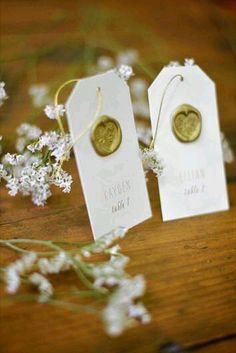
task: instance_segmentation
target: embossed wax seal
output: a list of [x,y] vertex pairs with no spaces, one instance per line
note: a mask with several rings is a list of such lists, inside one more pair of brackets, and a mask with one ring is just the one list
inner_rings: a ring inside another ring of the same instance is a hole
[[193,142],[199,137],[201,132],[202,120],[200,112],[195,108],[192,106],[187,104],[183,104],[176,109],[173,115],[172,122],[172,128],[174,133],[178,140],[182,142]]
[[122,139],[122,135],[121,128],[119,122],[115,119],[105,115],[103,115],[97,119],[92,128],[91,139],[94,148],[98,155],[103,156],[107,156],[115,152],[119,147],[121,143]]

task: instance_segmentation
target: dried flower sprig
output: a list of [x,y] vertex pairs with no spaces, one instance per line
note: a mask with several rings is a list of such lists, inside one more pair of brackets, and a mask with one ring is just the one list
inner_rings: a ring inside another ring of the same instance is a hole
[[164,160],[160,157],[158,152],[153,148],[140,148],[141,160],[142,158],[144,169],[145,171],[152,170],[156,177],[160,177],[163,175],[164,167]]
[[12,154],[8,153],[3,156],[0,166],[0,177],[6,181],[6,186],[9,190],[9,195],[14,196],[19,192],[24,196],[31,196],[33,203],[39,206],[43,206],[51,195],[50,185],[55,185],[62,189],[63,192],[67,193],[71,191],[72,177],[64,170],[60,166],[61,160],[69,160],[68,148],[71,144],[70,136],[67,134],[64,135],[55,131],[47,132],[44,133],[36,126],[23,123],[17,130],[18,137],[16,141],[16,148],[19,154]]
[[[101,317],[104,323],[105,331],[112,336],[118,336],[127,328],[134,325],[139,321],[144,324],[149,323],[151,319],[149,312],[142,303],[137,300],[145,293],[145,281],[143,275],[137,275],[132,277],[124,270],[129,261],[128,257],[122,254],[120,246],[114,244],[127,233],[127,229],[121,227],[101,237],[95,242],[85,245],[76,242],[26,239],[16,239],[0,240],[0,245],[7,247],[15,251],[23,254],[21,258],[2,269],[2,273],[1,280],[5,282],[7,293],[12,295],[18,292],[22,282],[36,288],[38,295],[32,297],[40,303],[45,303],[76,311],[83,311],[97,312]],[[64,297],[68,297],[73,293],[77,298],[90,297],[94,300],[89,306],[81,304],[70,303],[61,298],[60,293],[51,281],[51,274],[59,274],[65,271],[74,271],[83,285],[83,290],[75,290],[76,283],[73,283],[73,290],[68,289],[65,293]],[[106,305],[102,310],[97,311],[96,306],[96,298],[101,298],[105,301]],[[40,246],[48,249],[43,251],[29,250],[24,247],[29,244],[32,247]],[[101,261],[97,260],[92,263],[92,255],[98,253],[104,256]]]

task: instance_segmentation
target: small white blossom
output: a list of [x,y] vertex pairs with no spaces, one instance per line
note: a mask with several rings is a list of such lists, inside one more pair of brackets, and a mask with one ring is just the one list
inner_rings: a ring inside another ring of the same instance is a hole
[[131,67],[127,65],[122,65],[118,67],[116,71],[117,71],[118,76],[124,80],[124,81],[128,81],[130,78],[130,77],[134,75],[132,67]]
[[38,138],[42,133],[41,129],[36,126],[37,125],[33,125],[26,123],[24,123],[20,125],[16,130],[18,136],[22,136],[28,139],[29,140],[34,140]]
[[103,265],[100,265],[94,266],[93,273],[95,279],[94,283],[95,287],[100,287],[105,285],[109,286],[113,286],[117,284],[122,280],[122,276],[124,275],[124,269],[130,259],[126,256],[120,255],[121,256],[112,255],[109,261]]
[[20,276],[31,269],[36,260],[37,256],[34,252],[30,252],[22,257],[22,258],[16,261],[9,265],[6,269],[5,276],[6,286],[6,291],[11,294],[14,294],[18,289],[21,283],[21,278]]
[[178,67],[182,65],[177,61],[170,61],[168,65],[166,66],[169,67]]
[[63,117],[66,110],[65,109],[64,105],[61,104],[56,106],[48,105],[45,107],[44,111],[46,115],[49,119],[57,119],[59,117]]
[[124,330],[132,324],[132,320],[138,318],[147,322],[147,316],[145,321],[145,315],[149,313],[142,308],[141,307],[134,309],[134,301],[145,293],[145,283],[144,279],[142,275],[138,275],[130,279],[123,278],[119,283],[118,288],[111,297],[109,302],[107,306],[103,312],[103,319],[106,326],[106,330],[109,335],[113,336],[117,336],[121,334]]
[[18,193],[19,189],[19,182],[17,178],[11,177],[7,180],[6,188],[10,189],[9,190],[8,194],[11,196],[15,196]]
[[65,171],[61,168],[58,168],[57,166],[56,170],[50,180],[52,184],[53,184],[61,188],[64,193],[69,193],[71,190],[71,185],[73,181],[72,176],[70,175]]
[[0,182],[2,178],[5,179],[7,178],[7,172],[3,164],[1,162],[0,165]]
[[62,158],[66,160],[68,160],[70,156],[71,143],[71,139],[69,134],[64,134],[66,135],[60,135],[57,140],[56,144],[50,145],[48,146],[51,151],[51,155],[55,157],[56,162],[59,162]]
[[147,324],[151,322],[151,317],[149,313],[145,307],[142,303],[136,303],[138,304],[133,304],[129,306],[128,311],[128,316],[132,318],[140,319],[143,324]]
[[148,170],[151,169],[156,175],[158,177],[162,176],[164,168],[164,164],[163,159],[159,157],[158,153],[152,148],[145,148],[140,150],[141,154],[141,158],[143,162],[144,166],[144,169]]
[[32,125],[27,123],[23,123],[16,130],[18,137],[16,141],[16,148],[17,152],[21,153],[25,150],[26,146],[34,140],[38,139],[42,133],[41,129],[36,126],[37,125]]
[[58,273],[62,271],[65,271],[71,268],[72,265],[72,261],[64,251],[60,251],[58,255],[49,260],[47,258],[43,258],[39,259],[38,264],[40,271],[43,274]]
[[118,255],[120,252],[121,250],[121,248],[118,244],[104,251],[107,253],[111,255]]
[[29,87],[29,94],[32,98],[33,105],[36,107],[41,107],[45,105],[49,100],[48,93],[49,93],[49,89],[47,85],[43,84],[34,84]]
[[5,154],[3,159],[4,163],[7,163],[13,166],[19,165],[20,164],[24,162],[24,156],[22,155],[12,154],[9,153]]
[[195,64],[195,60],[192,58],[185,58],[184,65],[185,66],[193,66]]
[[82,248],[81,253],[84,257],[89,258],[91,256],[91,252],[85,249],[83,249]]
[[2,106],[4,102],[8,97],[6,91],[4,87],[5,87],[5,83],[4,82],[0,82],[0,106]]
[[97,64],[99,72],[100,71],[106,71],[112,68],[113,66],[114,68],[114,62],[112,58],[108,56],[100,56],[98,59]]
[[118,54],[116,60],[117,58],[117,64],[120,65],[133,65],[138,59],[138,51],[134,49],[129,49],[129,50],[122,52]]
[[146,97],[147,91],[148,86],[147,81],[141,78],[135,78],[131,81],[130,86],[130,88],[131,92],[134,97],[134,98],[139,99]]
[[114,242],[124,237],[128,231],[128,229],[124,227],[118,227],[116,228],[110,232],[102,236],[92,244],[88,246],[84,246],[81,251],[83,255],[85,251],[90,253],[87,255],[89,256],[94,253],[100,253],[104,251],[104,249],[106,249],[110,247]]
[[38,273],[33,273],[33,274],[29,276],[29,281],[38,288],[40,294],[39,297],[39,302],[42,303],[47,302],[53,294],[53,288],[50,282],[42,275]]

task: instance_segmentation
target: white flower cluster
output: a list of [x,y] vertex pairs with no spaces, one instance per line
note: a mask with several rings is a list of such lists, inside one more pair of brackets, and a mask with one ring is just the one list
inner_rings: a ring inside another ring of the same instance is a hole
[[0,177],[6,181],[6,186],[9,190],[9,194],[14,197],[18,192],[25,196],[31,195],[33,203],[39,206],[43,206],[51,195],[50,187],[53,184],[61,188],[63,192],[67,193],[71,191],[72,177],[60,167],[60,162],[69,159],[71,144],[71,140],[68,134],[63,135],[54,131],[43,133],[37,126],[26,124],[22,124],[17,130],[18,138],[16,144],[16,150],[22,154],[12,154],[8,153],[3,156],[0,166]]
[[127,81],[131,78],[130,77],[134,75],[132,67],[127,65],[122,65],[118,67],[116,71],[119,77],[125,81]]
[[107,306],[103,312],[103,319],[105,323],[106,329],[108,334],[112,336],[117,336],[121,334],[125,329],[133,325],[136,319],[140,319],[142,323],[146,324],[151,321],[151,317],[147,310],[142,303],[135,303],[136,299],[144,294],[145,290],[145,283],[144,279],[142,275],[138,275],[132,278],[123,278],[120,280],[118,288],[111,297]]
[[147,171],[151,169],[156,175],[157,177],[161,177],[163,174],[164,167],[164,163],[163,159],[159,157],[158,153],[152,148],[143,148],[145,149],[140,149],[141,158],[143,162],[144,168]]
[[38,288],[39,294],[40,292],[38,300],[41,303],[47,302],[53,294],[53,288],[49,280],[39,273],[36,273],[36,272],[29,276],[29,282]]
[[51,105],[46,105],[44,111],[46,115],[49,119],[58,119],[58,117],[63,117],[66,111],[65,106],[61,104],[55,106]]
[[134,75],[132,67],[133,64],[137,61],[138,57],[138,53],[135,49],[131,49],[123,52],[121,52],[113,59],[112,57],[108,56],[102,56],[98,58],[97,64],[98,72],[102,71],[103,72],[113,68],[116,67],[115,71],[118,75],[121,78],[126,81],[127,81]]
[[6,91],[4,87],[5,87],[5,83],[4,82],[0,82],[0,106],[2,106],[4,102],[8,97]]
[[45,275],[46,274],[57,274],[61,272],[61,271],[65,271],[70,269],[73,263],[69,256],[63,251],[62,251],[57,255],[51,259],[43,258],[39,259],[38,264],[41,273]]
[[109,286],[113,286],[117,284],[119,284],[120,280],[124,274],[124,269],[126,265],[129,261],[129,257],[119,254],[121,253],[115,253],[117,254],[111,256],[110,261],[104,264],[99,266],[95,266],[93,270],[93,275],[95,279],[94,285],[97,287],[100,287],[105,285]]
[[[22,258],[16,261],[11,264],[5,269],[5,273],[6,291],[10,294],[15,294],[19,288],[22,281],[22,277],[27,278],[30,283],[37,287],[39,292],[38,302],[44,302],[48,301],[53,294],[53,287],[50,282],[44,275],[48,274],[57,273],[67,270],[71,268],[71,261],[68,255],[63,251],[61,251],[54,257],[50,259],[44,258],[37,259],[36,253],[32,252],[22,256]],[[38,268],[39,272],[30,273],[34,268],[34,267]]]
[[128,231],[128,229],[124,227],[118,227],[116,228],[110,232],[102,236],[94,243],[90,245],[86,246],[84,246],[82,250],[82,254],[86,257],[90,257],[92,255],[90,254],[101,253],[106,249],[109,248],[114,242],[125,237],[125,236]]
[[100,56],[97,61],[97,66],[98,72],[102,72],[106,71],[115,67],[118,67],[122,65],[131,66],[137,62],[138,58],[138,52],[134,49],[130,49],[123,52],[118,53],[117,56],[113,59],[112,57],[108,56]]
[[[185,58],[184,62],[184,66],[191,66],[195,65],[195,60],[192,58]],[[169,67],[178,67],[182,65],[177,61],[170,61],[168,65],[166,66]]]
[[33,105],[34,107],[38,108],[43,106],[50,101],[50,99],[48,95],[49,93],[49,89],[47,85],[43,84],[34,84],[29,87],[29,95],[31,96]]
[[34,251],[23,256],[21,259],[14,262],[7,267],[5,271],[6,291],[10,294],[15,294],[18,289],[21,283],[21,276],[31,269],[37,258],[36,253],[35,255]]
[[23,163],[25,159],[23,155],[21,155],[6,153],[8,154],[5,154],[3,158],[4,164],[8,164],[12,166],[15,166]]
[[46,147],[51,153],[49,154],[56,159],[54,160],[58,163],[63,157],[64,160],[68,160],[70,156],[71,139],[69,134],[64,134],[58,133],[55,131],[49,131],[51,132],[46,132],[42,135],[39,138],[36,142],[31,144],[27,146],[27,149],[33,153],[41,151]]

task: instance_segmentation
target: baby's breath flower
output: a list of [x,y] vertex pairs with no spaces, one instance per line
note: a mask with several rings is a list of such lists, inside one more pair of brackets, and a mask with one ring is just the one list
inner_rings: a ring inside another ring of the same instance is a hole
[[0,182],[1,180],[1,179],[5,179],[6,181],[7,176],[7,172],[3,164],[1,162],[0,164]]
[[121,249],[121,248],[118,244],[110,248],[105,250],[105,252],[111,255],[118,255],[120,253]]
[[193,66],[195,64],[195,60],[192,58],[185,58],[184,62],[184,66]]
[[152,148],[145,148],[140,150],[141,154],[141,158],[143,162],[144,166],[144,169],[147,170],[151,169],[156,175],[158,177],[162,176],[164,168],[164,166],[163,159],[159,157],[158,153]]
[[124,81],[128,81],[130,78],[130,77],[134,75],[132,67],[131,67],[127,65],[122,65],[118,67],[117,72],[118,76],[124,80]]
[[40,294],[39,297],[38,301],[41,303],[47,302],[53,294],[53,288],[50,282],[44,276],[36,272],[29,276],[29,280],[31,284],[35,285],[38,289]]
[[73,181],[72,176],[70,175],[65,171],[61,168],[56,167],[55,170],[56,170],[53,174],[50,180],[52,184],[53,184],[61,188],[64,193],[69,193],[71,190],[71,185]]
[[12,154],[8,153],[4,156],[3,160],[5,164],[9,164],[13,166],[19,165],[20,164],[24,162],[24,156],[22,155]]
[[182,65],[177,61],[170,61],[167,65],[167,67],[178,67]]
[[114,62],[112,58],[108,56],[100,56],[97,61],[98,70],[101,71],[105,71],[111,69],[113,66],[114,68]]
[[3,105],[4,101],[8,98],[6,91],[4,87],[5,87],[5,83],[4,82],[0,82],[0,106]]
[[45,107],[44,111],[46,115],[49,119],[57,119],[59,117],[63,117],[66,110],[64,106],[64,105],[61,104],[56,106],[48,105]]
[[130,85],[130,89],[132,94],[136,99],[140,99],[141,98],[146,97],[147,87],[147,81],[141,78],[135,78],[131,81]]
[[139,303],[135,304],[131,304],[128,309],[128,316],[132,318],[140,319],[143,324],[145,324],[150,323],[151,319],[151,317],[149,313],[145,307],[142,303]]
[[5,272],[6,290],[8,293],[13,294],[17,291],[21,283],[21,278],[20,276],[31,269],[36,260],[37,256],[34,252],[32,252],[22,256],[22,258],[14,262],[7,267]]
[[129,260],[129,258],[128,257],[123,255],[117,256],[112,255],[109,261],[103,265],[100,265],[94,266],[93,273],[95,279],[94,283],[95,287],[100,287],[105,285],[109,286],[113,286],[117,284],[122,280],[122,276],[124,275],[124,269]]
[[119,283],[118,288],[111,297],[107,306],[103,312],[103,318],[106,328],[107,333],[112,336],[117,336],[121,334],[126,328],[132,325],[132,320],[137,319],[137,318],[147,322],[150,321],[150,315],[148,318],[148,313],[143,306],[138,308],[135,304],[134,301],[145,293],[145,283],[144,279],[142,275],[138,275],[130,279],[126,278],[122,278]]
[[120,65],[133,65],[138,59],[138,51],[134,49],[129,49],[129,50],[122,52],[118,53],[117,58],[117,64]]
[[16,130],[18,136],[23,136],[29,140],[34,140],[38,138],[42,133],[41,129],[35,125],[30,124],[26,123],[22,123]]
[[43,106],[48,102],[49,98],[48,96],[49,90],[48,86],[44,84],[34,84],[29,87],[29,94],[32,98],[33,105],[36,107],[41,107]]
[[38,264],[39,268],[41,273],[45,275],[45,274],[54,273],[58,273],[62,271],[65,271],[70,269],[72,265],[72,262],[70,258],[64,251],[60,251],[58,255],[49,260],[47,258],[43,258],[39,259]]
[[9,194],[10,196],[14,196],[18,193],[19,189],[19,183],[18,179],[13,177],[9,177],[7,180],[6,188],[9,189],[8,195]]

